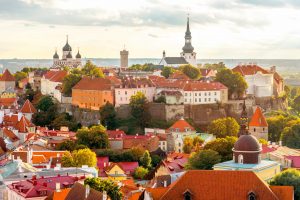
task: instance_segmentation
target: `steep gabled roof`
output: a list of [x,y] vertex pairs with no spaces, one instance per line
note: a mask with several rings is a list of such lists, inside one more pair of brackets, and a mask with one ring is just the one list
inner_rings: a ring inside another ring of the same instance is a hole
[[8,69],[5,69],[5,70],[1,77],[0,76],[0,81],[15,81],[15,80],[14,76],[10,73]]
[[63,70],[58,70],[60,71],[48,71],[45,75],[44,73],[44,78],[50,80],[48,81],[57,82],[62,82],[65,76],[67,76],[68,72]]
[[27,127],[29,127],[33,125],[25,116],[22,116],[19,122],[16,124],[16,128],[17,128],[19,132],[24,133],[28,132],[27,131]]
[[27,99],[23,105],[23,106],[20,111],[23,113],[36,113],[37,111],[30,101]]
[[10,139],[10,141],[14,142],[19,140],[19,138],[10,130],[5,127],[2,129],[4,135]]
[[187,122],[187,121],[182,118],[177,121],[168,129],[169,131],[178,130],[178,132],[186,132],[186,129],[189,129],[193,131],[196,129]]
[[262,112],[260,107],[257,107],[255,111],[253,116],[252,117],[251,122],[250,120],[249,126],[264,127],[268,127],[268,124]]
[[[279,200],[278,196],[270,189],[270,187],[253,172],[249,171],[206,170],[190,170],[183,175],[173,184],[169,188],[159,199],[164,200],[183,199],[184,193],[188,191],[194,200],[201,199],[224,199],[237,200],[246,199],[248,194],[252,191],[259,199],[268,200]],[[288,193],[293,193],[290,189],[287,190],[283,188],[284,191]]]

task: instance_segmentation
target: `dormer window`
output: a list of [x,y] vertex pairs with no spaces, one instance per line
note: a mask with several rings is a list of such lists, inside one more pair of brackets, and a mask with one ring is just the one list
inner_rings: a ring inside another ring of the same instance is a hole
[[192,195],[190,191],[188,190],[184,192],[183,197],[184,195],[184,200],[192,200]]
[[256,200],[257,198],[256,199],[256,194],[254,192],[250,192],[248,195],[248,200]]

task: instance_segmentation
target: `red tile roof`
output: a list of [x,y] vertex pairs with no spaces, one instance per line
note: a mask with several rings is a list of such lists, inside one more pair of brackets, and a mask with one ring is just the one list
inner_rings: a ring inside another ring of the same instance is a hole
[[181,119],[177,121],[169,128],[168,127],[168,131],[174,131],[179,130],[176,132],[186,132],[186,129],[189,129],[193,131],[196,129],[187,122],[187,121],[182,118],[183,119]]
[[15,128],[20,132],[22,133],[26,133],[27,131],[27,127],[30,127],[34,125],[24,116],[22,116],[20,120],[21,121],[18,121]]
[[186,75],[183,73],[179,71],[175,72],[174,73],[170,75],[169,79],[177,79],[186,80],[190,80],[190,78]]
[[112,86],[112,84],[110,80],[103,78],[97,78],[85,77],[81,79],[72,89],[87,90],[111,90]]
[[0,98],[0,106],[2,106],[9,107],[17,104],[17,98]]
[[123,149],[131,149],[132,147],[136,147],[141,148],[145,150],[147,150],[151,152],[156,150],[157,149],[159,145],[159,141],[158,137],[154,136],[146,136],[142,135],[136,136],[131,136],[127,135],[126,137],[123,137]]
[[266,145],[262,145],[262,152],[261,153],[263,154],[276,151],[277,149],[278,148]]
[[288,155],[290,156],[286,156],[284,157],[292,161],[292,167],[295,168],[300,168],[300,156],[292,156]]
[[12,142],[18,141],[19,139],[13,132],[5,127],[2,129],[4,135],[9,138]]
[[257,73],[257,72],[261,72],[263,74],[271,74],[268,71],[259,66],[254,64],[255,65],[250,65],[251,64],[247,65],[239,65],[232,69],[232,71],[237,72],[244,76],[247,75],[253,75]]
[[211,69],[205,69],[201,68],[200,70],[202,77],[211,76],[215,76],[215,74],[213,70]]
[[[188,191],[191,195],[193,200],[208,199],[206,200],[224,199],[237,200],[246,199],[248,194],[252,191],[259,199],[268,200],[279,200],[278,196],[274,193],[266,183],[257,176],[254,172],[250,171],[239,171],[205,170],[190,170],[180,177],[173,185],[169,186],[169,189],[161,197],[157,198],[163,200],[184,199],[183,198],[184,193]],[[293,191],[289,189],[281,188],[290,195]]]
[[255,111],[253,115],[249,124],[249,126],[262,127],[268,127],[268,124],[262,112],[260,107],[258,106]]
[[23,105],[23,106],[20,111],[23,113],[36,113],[37,111],[30,101],[27,99]]
[[65,76],[67,76],[68,72],[63,70],[59,70],[61,71],[48,71],[44,76],[44,78],[50,80],[48,81],[57,82],[62,82]]
[[270,188],[278,198],[280,200],[290,200],[294,199],[294,190],[293,186],[269,186]]
[[228,88],[221,83],[217,82],[211,82],[193,81],[188,81],[185,85],[183,89],[185,90],[183,91],[213,91],[217,90],[217,91],[222,89],[226,89]]
[[108,138],[114,139],[118,138],[122,138],[127,135],[126,134],[123,130],[106,130],[106,132],[108,136]]
[[125,173],[125,174],[129,174],[132,175],[137,167],[139,167],[139,166],[138,162],[118,162],[118,165],[122,168]]
[[162,165],[167,168],[170,174],[176,173],[183,172],[185,171],[184,166],[187,164],[189,156],[190,156],[189,154],[181,153],[171,153],[173,154],[169,154],[166,159],[162,161]]
[[11,81],[15,81],[15,80],[14,76],[10,73],[8,69],[5,69],[5,70],[1,77],[0,76],[0,81],[8,81],[6,82],[10,81],[13,82]]

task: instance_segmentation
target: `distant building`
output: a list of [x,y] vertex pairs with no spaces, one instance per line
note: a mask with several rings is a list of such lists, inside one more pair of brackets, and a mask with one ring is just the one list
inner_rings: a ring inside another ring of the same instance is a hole
[[253,115],[249,124],[249,133],[254,136],[258,139],[266,139],[264,140],[268,141],[268,124],[264,116],[260,107],[258,106],[255,111]]
[[124,50],[120,51],[120,68],[128,68],[128,59],[129,51],[126,50],[126,49],[122,49]]
[[5,70],[1,77],[0,78],[0,94],[4,92],[14,92],[15,90],[15,79],[13,75],[12,75],[8,69],[5,69]]
[[254,136],[250,135],[247,128],[247,124],[248,120],[245,103],[244,102],[243,110],[241,116],[241,126],[239,134],[239,138],[234,145],[233,152],[233,160],[220,163],[213,166],[214,170],[231,170],[248,171],[252,171],[256,173],[262,180],[267,181],[271,180],[274,176],[280,173],[280,165],[277,161],[263,160],[261,159],[262,146]]
[[52,68],[61,68],[65,67],[74,68],[80,68],[82,67],[81,56],[79,52],[79,49],[78,51],[75,57],[76,58],[73,58],[72,53],[72,49],[68,42],[68,38],[67,36],[67,40],[65,45],[62,50],[62,57],[63,58],[59,59],[59,54],[58,56],[57,50],[53,56],[53,64]]
[[63,70],[51,70],[46,73],[45,73],[41,79],[41,93],[44,95],[49,95],[55,98],[60,102],[61,102],[62,96],[61,92],[59,88],[62,84],[64,77],[67,76],[68,72]]
[[184,50],[180,53],[180,57],[166,57],[166,54],[164,50],[163,53],[163,57],[159,64],[161,65],[168,66],[178,67],[178,66],[186,64],[190,64],[194,66],[197,66],[196,56],[196,52],[194,52],[194,48],[191,43],[191,39],[192,39],[189,22],[189,16],[187,19],[187,25],[185,35],[185,44],[183,48],[181,49]]
[[109,79],[101,78],[97,78],[83,77],[72,89],[72,105],[78,106],[80,108],[85,108],[94,110],[98,110],[104,105],[108,102],[112,104],[114,104],[114,86],[110,80]]

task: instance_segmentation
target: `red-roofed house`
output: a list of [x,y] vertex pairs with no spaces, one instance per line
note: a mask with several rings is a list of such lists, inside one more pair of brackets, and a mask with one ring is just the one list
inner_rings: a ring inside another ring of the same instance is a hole
[[275,67],[272,67],[271,70],[267,70],[255,64],[250,64],[246,65],[239,65],[234,68],[233,69],[234,72],[237,72],[244,76],[245,80],[248,84],[248,88],[246,92],[247,94],[248,95],[256,97],[270,97],[273,95],[277,95],[281,94],[284,90],[284,87],[283,80],[279,74],[276,71]]
[[0,98],[0,107],[3,108],[14,108],[18,106],[17,102],[17,98]]
[[5,127],[3,127],[0,131],[0,136],[4,138],[6,143],[6,147],[9,149],[13,149],[17,147],[19,144],[20,139],[18,137],[13,131]]
[[61,102],[61,92],[58,90],[56,89],[60,88],[58,86],[62,84],[64,77],[69,73],[63,70],[58,70],[54,71],[52,70],[50,71],[49,71],[45,74],[43,76],[41,80],[41,93],[44,95],[49,95],[54,97],[59,101]]
[[126,175],[130,176],[133,175],[134,172],[137,167],[139,167],[139,166],[138,162],[118,162],[118,165],[122,168]]
[[72,187],[74,183],[78,180],[78,178],[71,176],[63,176],[57,175],[59,176],[51,177],[45,177],[37,178],[34,175],[32,179],[25,180],[18,182],[13,183],[7,186],[6,191],[7,189],[8,199],[44,199],[59,187],[60,189],[68,188]]
[[1,77],[0,78],[0,93],[10,90],[8,91],[14,91],[15,87],[15,80],[14,76],[10,73],[8,69],[5,69],[5,70]]
[[37,112],[37,111],[30,101],[27,99],[23,105],[20,111],[24,114],[27,119],[30,120],[32,119],[32,115]]
[[81,108],[88,108],[94,110],[98,110],[104,105],[108,102],[112,104],[114,104],[114,86],[110,80],[109,79],[101,78],[97,78],[83,77],[72,89],[72,104]]
[[216,71],[212,69],[206,69],[202,68],[200,69],[201,75],[201,77],[205,78],[209,78],[217,76],[216,75]]
[[264,139],[268,141],[268,124],[264,116],[260,107],[258,106],[255,111],[253,115],[249,124],[249,133],[254,136],[258,139]]

